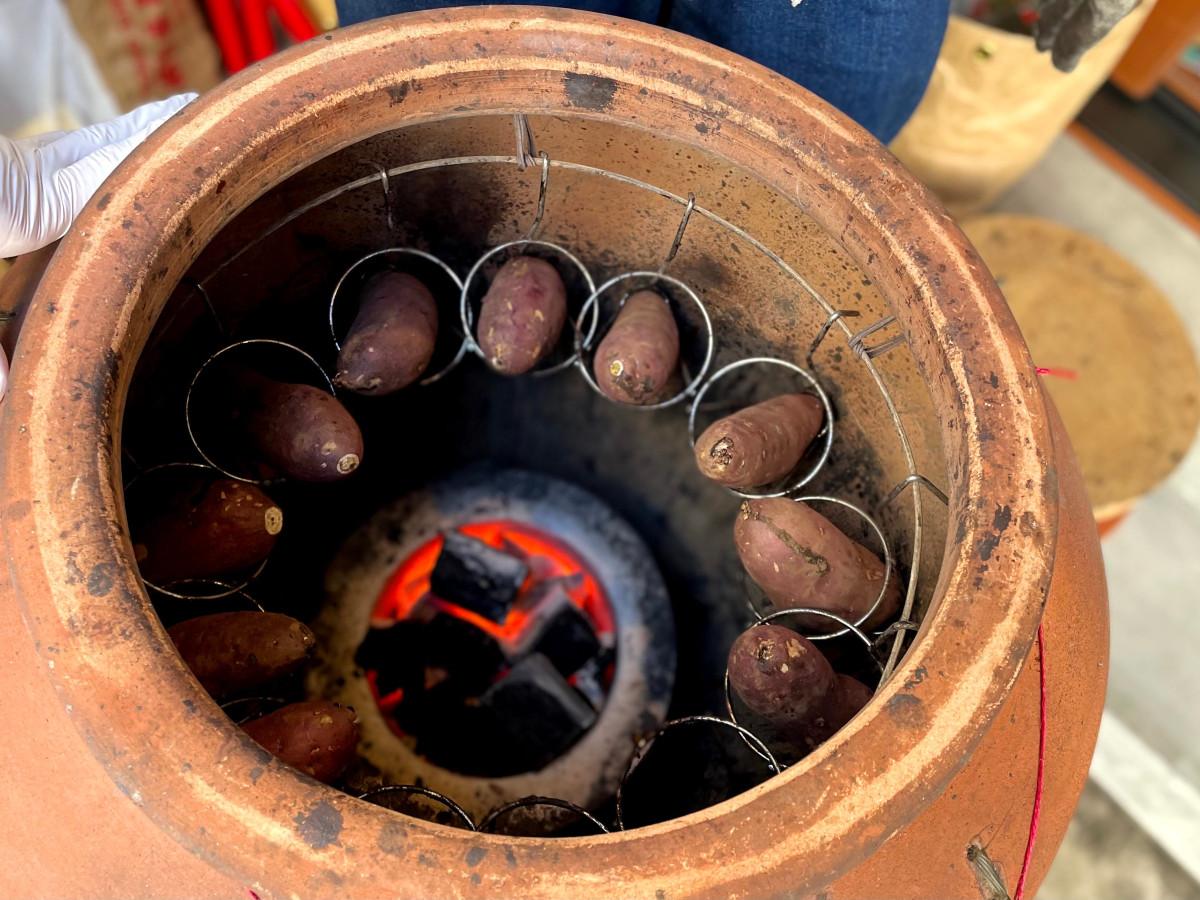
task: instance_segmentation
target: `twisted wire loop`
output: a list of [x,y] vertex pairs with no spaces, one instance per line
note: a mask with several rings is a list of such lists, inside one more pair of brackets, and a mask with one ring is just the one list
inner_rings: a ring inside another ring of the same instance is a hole
[[379,798],[390,795],[417,795],[425,797],[443,805],[449,810],[465,825],[468,830],[475,831],[479,830],[469,814],[457,803],[446,795],[425,786],[413,784],[392,784],[377,787],[359,794],[357,799],[374,802]]
[[609,828],[591,813],[577,804],[567,800],[539,795],[531,795],[499,806],[488,813],[479,823],[478,831],[491,833],[495,824],[499,819],[517,809],[542,806],[560,809],[574,813],[587,821],[601,833],[606,834],[610,833]]
[[[213,601],[239,595],[252,607],[260,611],[266,611],[258,601],[244,591],[262,575],[270,559],[269,555],[238,581],[229,581],[210,577],[181,579],[163,584],[146,579],[139,571],[139,577],[146,588],[165,596],[180,600]],[[173,471],[190,470],[212,477],[227,474],[211,465],[192,461],[178,461],[158,464],[138,471],[125,483],[124,491],[127,498],[136,495],[139,487],[148,484],[156,474]],[[211,586],[213,590],[201,590],[201,586]]]
[[664,723],[649,737],[640,741],[619,782],[615,799],[616,807],[616,826],[618,830],[624,830],[624,796],[628,781],[655,742],[668,731],[697,724],[708,724],[733,730],[749,743],[759,757],[766,762],[771,774],[778,774],[783,770],[765,744],[749,730],[733,721],[709,715],[693,715],[678,718]]
[[[858,310],[833,308],[811,283],[780,256],[740,226],[697,204],[694,193],[685,197],[636,178],[591,165],[552,159],[544,152],[538,152],[527,116],[514,115],[515,156],[476,155],[429,160],[388,168],[338,186],[291,210],[207,273],[202,281],[192,281],[223,334],[223,326],[205,286],[246,252],[299,217],[346,192],[379,182],[386,200],[389,229],[393,228],[392,191],[395,178],[449,166],[476,165],[515,165],[520,172],[540,163],[539,192],[535,216],[526,237],[488,250],[458,284],[463,342],[451,368],[469,351],[482,355],[472,336],[473,315],[468,295],[484,264],[499,253],[533,245],[558,254],[579,270],[591,294],[574,322],[575,352],[568,360],[532,374],[549,374],[573,365],[583,370],[582,353],[592,346],[600,320],[599,295],[614,286],[612,281],[597,289],[588,268],[565,248],[537,240],[544,222],[550,173],[555,169],[609,179],[679,205],[683,213],[667,253],[657,271],[628,273],[614,281],[637,276],[668,280],[665,270],[677,256],[691,219],[698,215],[730,232],[780,270],[821,310],[824,318],[807,351],[806,366],[812,370],[814,356],[835,328],[840,328],[850,349],[866,368],[888,410],[909,473],[886,497],[874,512],[894,502],[909,485],[919,484],[944,504],[949,502],[946,493],[917,471],[908,435],[889,389],[872,360],[907,342],[902,333],[870,345],[867,339],[896,322],[893,315],[853,332],[847,322],[861,315]],[[883,546],[886,572],[883,589],[869,612],[855,623],[825,611],[812,609],[780,610],[763,616],[754,608],[755,627],[786,615],[804,614],[830,617],[841,626],[834,634],[813,636],[814,640],[849,634],[864,644],[877,668],[881,666],[874,652],[892,640],[891,658],[882,666],[881,682],[891,673],[907,636],[919,627],[913,616],[922,542],[923,520],[921,491],[912,491],[914,517],[913,544],[908,588],[900,618],[874,637],[864,633],[860,626],[876,609],[896,568],[890,547],[875,519],[847,501],[824,496],[795,499],[831,501],[849,508],[867,520]],[[758,736],[736,722],[726,670],[725,685],[728,720],[713,716],[691,716],[667,722],[637,748],[618,786],[616,800],[616,829],[624,829],[623,800],[627,781],[658,737],[670,729],[701,723],[734,730],[774,774],[783,768]],[[694,436],[694,423],[715,341],[707,308],[691,288],[679,282],[688,299],[695,302],[708,328],[708,351],[703,365],[679,396],[653,409],[693,397],[688,434]],[[419,785],[386,785],[360,795],[368,800],[392,793],[419,794],[444,805],[471,830],[478,830],[472,818],[452,799]],[[587,811],[555,798],[527,797],[490,811],[480,827],[492,827],[502,815],[524,806],[548,805],[573,811],[604,833],[608,829]],[[188,433],[198,454],[218,471],[243,481],[250,481],[212,464],[197,441],[188,415]],[[814,476],[828,457],[828,447],[813,472],[789,486],[788,496]],[[333,330],[333,306],[337,299],[336,288],[330,304],[331,331],[336,346],[338,336]],[[828,406],[828,399],[818,383],[816,390]],[[196,381],[188,388],[188,404]],[[826,432],[832,444],[832,427]],[[443,265],[452,279],[456,274]]]

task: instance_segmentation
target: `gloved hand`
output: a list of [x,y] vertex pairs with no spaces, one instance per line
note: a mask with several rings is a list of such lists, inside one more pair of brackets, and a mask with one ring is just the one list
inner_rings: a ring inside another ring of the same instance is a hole
[[[54,132],[14,141],[0,135],[0,258],[16,256],[41,248],[62,237],[84,205],[115,167],[157,127],[198,95],[189,93],[144,105],[112,121],[69,132]],[[0,348],[0,401],[7,390],[8,360]]]
[[1139,0],[1042,0],[1038,9],[1039,17],[1034,30],[1036,46],[1039,51],[1051,50],[1053,66],[1064,72],[1072,72],[1084,53],[1103,38],[1122,18],[1138,5]]
[[63,236],[83,206],[116,166],[160,124],[197,96],[193,92],[144,105],[114,120],[69,132],[55,132],[14,141],[0,136],[0,257],[16,256],[46,245]]

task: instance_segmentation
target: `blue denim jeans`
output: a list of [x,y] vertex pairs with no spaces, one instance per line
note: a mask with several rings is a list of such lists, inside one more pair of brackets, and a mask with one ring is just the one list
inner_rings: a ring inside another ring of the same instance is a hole
[[[794,8],[789,0],[587,0],[539,0],[544,5],[582,9],[661,24],[718,45],[756,61],[788,77],[830,102],[886,143],[893,138],[910,116],[925,91],[943,38],[949,14],[949,0],[803,0]],[[390,14],[424,9],[469,5],[471,0],[337,0],[340,23],[347,25]]]

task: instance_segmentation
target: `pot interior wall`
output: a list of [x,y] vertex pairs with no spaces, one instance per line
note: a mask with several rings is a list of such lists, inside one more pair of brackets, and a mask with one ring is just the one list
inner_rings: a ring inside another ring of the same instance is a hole
[[[673,715],[718,709],[725,653],[748,619],[731,529],[739,500],[698,475],[687,440],[687,404],[655,412],[623,409],[594,394],[574,370],[543,378],[501,379],[470,354],[452,374],[433,385],[384,398],[342,397],[363,428],[366,450],[362,468],[344,484],[274,488],[289,517],[283,540],[256,594],[288,598],[287,612],[308,618],[321,603],[322,571],[345,537],[383,502],[480,460],[538,470],[578,484],[605,499],[651,546],[675,605],[679,659]],[[207,356],[234,337],[273,337],[297,343],[329,368],[336,356],[328,331],[328,299],[341,272],[365,253],[391,246],[415,246],[439,255],[463,277],[485,249],[526,235],[535,215],[541,167],[496,162],[434,167],[389,177],[385,191],[378,172],[433,159],[514,153],[513,120],[508,116],[449,118],[376,135],[319,160],[251,205],[210,243],[174,294],[141,358],[130,394],[124,433],[126,478],[138,467],[196,457],[184,429],[183,396],[192,374]],[[904,344],[867,363],[850,350],[842,321],[852,333],[887,316],[887,305],[833,237],[747,172],[638,128],[567,116],[530,118],[537,146],[553,160],[593,166],[656,185],[732,222],[792,266],[833,309],[858,312],[833,326],[809,367],[831,397],[838,417],[832,455],[803,493],[832,495],[872,510],[914,470],[943,485],[946,468],[928,393]],[[748,356],[774,356],[802,365],[829,312],[751,242],[704,215],[694,215],[668,272],[691,285],[709,307],[717,339],[714,367]],[[588,265],[597,283],[623,271],[660,267],[684,210],[679,202],[616,179],[552,167],[541,237],[570,249]],[[917,577],[918,616],[933,594],[946,538],[944,505],[910,488],[878,511],[877,520],[891,543],[903,584]],[[890,324],[867,340],[877,345],[898,333]],[[225,334],[216,326],[203,298],[208,297]],[[363,178],[368,183],[339,193],[340,187]],[[907,449],[893,419],[893,408],[903,426]]]

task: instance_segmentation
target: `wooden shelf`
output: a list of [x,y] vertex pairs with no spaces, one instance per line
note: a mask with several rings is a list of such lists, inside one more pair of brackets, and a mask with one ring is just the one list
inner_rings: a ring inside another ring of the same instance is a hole
[[1162,85],[1170,91],[1181,100],[1190,106],[1193,111],[1200,113],[1200,76],[1176,62],[1164,75]]

